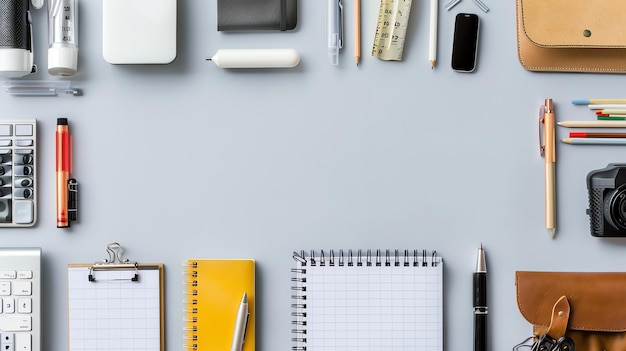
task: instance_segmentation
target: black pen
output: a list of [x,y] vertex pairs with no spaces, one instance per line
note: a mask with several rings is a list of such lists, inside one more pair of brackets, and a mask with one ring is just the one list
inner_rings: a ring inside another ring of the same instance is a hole
[[484,250],[481,243],[478,253],[476,268],[473,279],[473,296],[474,318],[474,351],[487,351],[487,317],[488,313],[486,284],[487,280],[487,274],[485,256]]

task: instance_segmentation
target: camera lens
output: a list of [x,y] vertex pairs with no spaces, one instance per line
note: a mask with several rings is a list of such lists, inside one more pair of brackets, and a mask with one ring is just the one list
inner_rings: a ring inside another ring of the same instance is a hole
[[612,225],[617,229],[626,230],[626,185],[622,185],[616,189],[607,193],[604,202],[604,209],[605,219]]

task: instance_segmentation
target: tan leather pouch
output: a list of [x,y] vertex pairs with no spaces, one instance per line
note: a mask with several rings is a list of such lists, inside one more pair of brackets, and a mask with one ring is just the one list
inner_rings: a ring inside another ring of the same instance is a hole
[[622,73],[626,73],[626,22],[623,17],[626,12],[626,1],[618,0],[591,1],[587,0],[516,0],[516,12],[518,56],[522,66],[532,71]]
[[597,273],[593,272],[545,272],[517,271],[516,278],[517,303],[522,316],[533,326],[533,334],[537,337],[547,334],[556,339],[566,336],[571,338],[574,342],[576,350],[594,351],[615,350],[626,350],[626,273],[616,272]]

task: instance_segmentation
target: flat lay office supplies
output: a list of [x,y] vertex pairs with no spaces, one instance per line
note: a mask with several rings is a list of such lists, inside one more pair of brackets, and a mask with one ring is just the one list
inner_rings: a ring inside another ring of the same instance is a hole
[[430,0],[430,21],[429,44],[429,61],[431,66],[431,70],[435,66],[436,62],[437,52],[437,40],[438,32],[437,34],[438,20],[438,0]]
[[123,248],[117,243],[109,243],[106,248],[109,258],[90,264],[71,264],[67,265],[69,337],[69,351],[98,350],[160,351],[164,351],[164,285],[163,264],[141,264],[122,257]]
[[556,0],[547,2],[540,0],[516,0],[517,42],[519,61],[524,68],[531,71],[541,71],[615,73],[626,73],[626,36],[623,35],[625,26],[620,14],[626,9],[626,3],[619,0],[609,0],[589,6],[589,2],[584,0]]
[[[474,3],[485,13],[489,11],[489,8],[480,0],[473,0]],[[462,1],[460,0],[453,0],[451,1],[445,5],[446,10],[448,11],[450,10],[459,3]]]
[[[36,72],[37,68],[34,62],[34,45],[32,41],[32,18],[30,12],[30,8],[31,0],[2,0],[0,3],[0,76],[11,78],[16,78],[24,76],[31,73]],[[43,0],[32,0],[32,5],[36,8],[41,8],[43,5]]]
[[337,65],[340,50],[343,48],[343,35],[344,17],[342,0],[327,0],[327,18],[326,22],[327,26],[327,47],[328,55],[331,65]]
[[485,252],[481,244],[478,253],[476,267],[473,277],[473,297],[474,319],[474,351],[487,351],[487,318],[488,314],[487,299],[487,272]]
[[540,139],[541,137],[541,127],[543,124],[543,137],[540,141],[540,155],[544,157],[545,187],[545,212],[546,214],[545,223],[549,236],[554,237],[556,230],[556,200],[555,181],[556,177],[555,173],[556,169],[556,146],[555,123],[555,117],[552,99],[546,99],[545,104],[540,107]]
[[21,96],[45,96],[68,95],[79,95],[80,93],[78,89],[72,86],[72,82],[67,80],[48,81],[12,79],[8,79],[2,82],[6,93],[10,95]]
[[70,227],[70,222],[77,220],[77,198],[78,184],[75,178],[71,178],[72,168],[72,141],[67,118],[57,118],[56,143],[56,222],[58,228]]
[[402,58],[407,29],[409,21],[412,0],[381,0],[372,52],[372,56],[377,57],[382,60],[391,60],[400,61]]
[[443,351],[443,260],[435,251],[417,250],[329,250],[312,251],[309,256],[303,251],[293,254],[296,266],[292,269],[294,285],[292,289],[293,343],[292,350],[325,351],[331,347],[339,349],[368,349],[382,351],[412,350]]
[[255,323],[256,317],[255,308],[256,304],[255,289],[255,261],[251,259],[197,259],[191,258],[186,261],[185,281],[186,287],[185,292],[186,298],[184,302],[185,324],[185,349],[199,351],[225,350],[238,351],[255,351]]
[[626,145],[626,139],[620,138],[590,138],[586,137],[584,138],[565,138],[561,140],[564,144],[581,145]]
[[41,255],[41,248],[0,248],[0,295],[2,295],[2,309],[0,309],[0,334],[2,338],[0,344],[2,350],[31,351],[41,351],[42,319],[42,303],[41,286],[42,282]]
[[619,350],[626,348],[626,317],[624,299],[626,292],[626,273],[620,272],[563,272],[517,271],[515,275],[517,304],[522,317],[532,325],[532,333],[539,341],[545,335],[549,336],[543,339],[550,344],[567,343],[574,346],[566,350],[561,347],[560,351],[573,351],[574,349],[590,351]]
[[361,53],[361,0],[354,0],[354,33],[355,31],[354,37],[355,39],[354,48],[356,65],[358,66],[360,61]]
[[626,127],[626,121],[605,121],[601,120],[599,121],[566,121],[556,122],[559,126],[571,128],[621,128]]
[[38,153],[37,148],[37,120],[2,120],[0,124],[0,227],[31,227],[37,222],[37,201],[38,195],[37,164]]
[[589,206],[587,213],[590,218],[590,223],[591,235],[597,237],[626,237],[626,213],[624,209],[626,206],[626,192],[625,188],[626,184],[626,164],[620,163],[612,163],[601,169],[593,170],[587,175],[586,179],[589,202]]
[[103,56],[106,62],[113,64],[170,64],[177,56],[177,0],[102,0],[102,40]]
[[206,59],[215,63],[217,67],[224,68],[292,68],[297,66],[300,61],[300,55],[296,50],[290,49],[220,49],[211,57]]
[[65,77],[74,75],[77,71],[78,53],[78,15],[77,0],[48,0],[48,7],[49,46],[48,51],[48,71],[50,75]]
[[277,30],[282,31],[291,30],[296,27],[298,14],[297,7],[297,0],[217,0],[217,31],[231,31],[238,30],[242,31],[259,30]]

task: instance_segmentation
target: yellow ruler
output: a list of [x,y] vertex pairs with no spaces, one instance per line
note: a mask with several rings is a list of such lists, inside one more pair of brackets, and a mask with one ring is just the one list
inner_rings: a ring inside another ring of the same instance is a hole
[[383,60],[393,60],[398,61],[402,60],[403,49],[408,25],[412,0],[381,0],[375,37],[371,55]]

